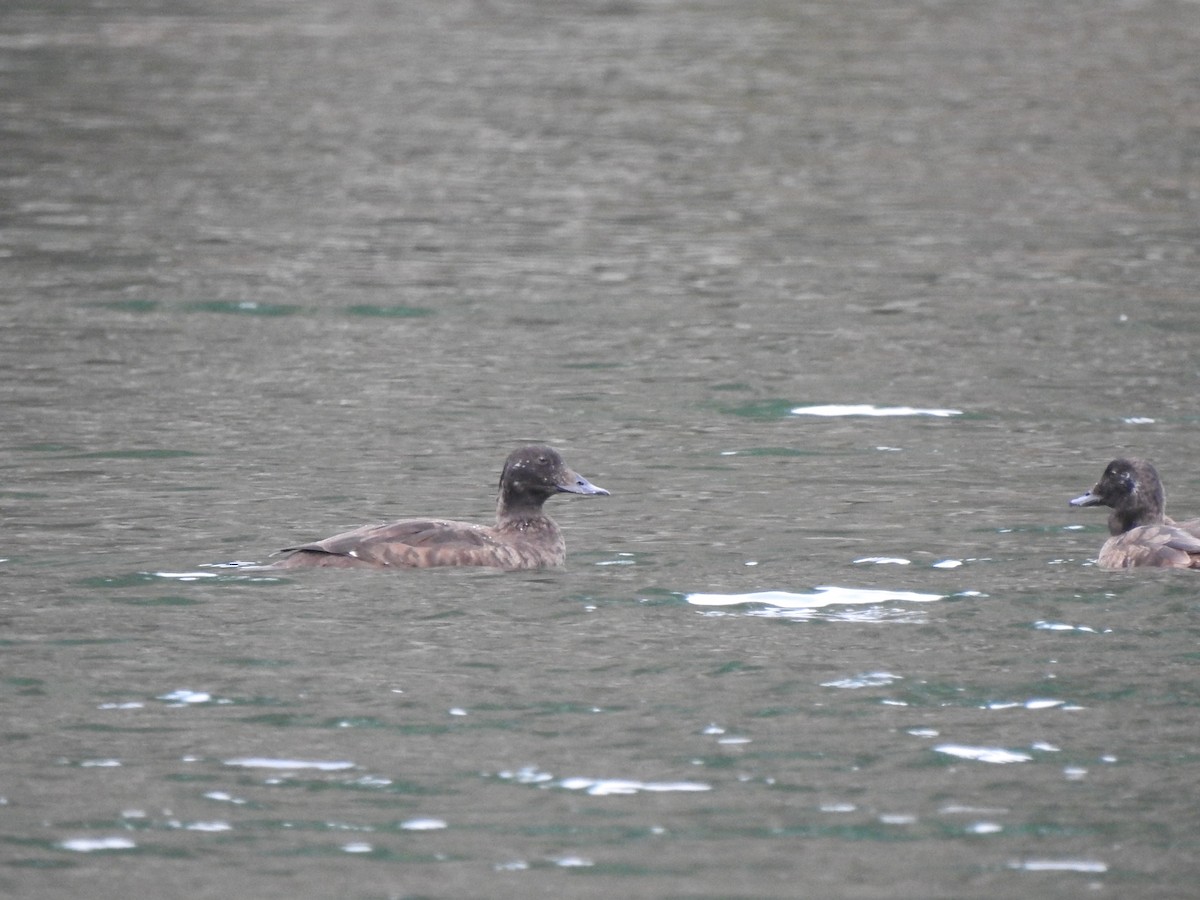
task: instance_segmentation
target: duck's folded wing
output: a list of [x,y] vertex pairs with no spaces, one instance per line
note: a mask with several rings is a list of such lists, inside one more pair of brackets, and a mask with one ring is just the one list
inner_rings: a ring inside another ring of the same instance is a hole
[[1160,537],[1164,546],[1188,553],[1200,553],[1200,536],[1192,533],[1191,529],[1186,527],[1189,523],[1184,523],[1174,526],[1154,526],[1156,531],[1160,529],[1165,533]]
[[1164,523],[1182,530],[1200,539],[1200,518],[1195,518],[1187,520],[1181,522],[1177,522],[1167,517],[1164,517]]

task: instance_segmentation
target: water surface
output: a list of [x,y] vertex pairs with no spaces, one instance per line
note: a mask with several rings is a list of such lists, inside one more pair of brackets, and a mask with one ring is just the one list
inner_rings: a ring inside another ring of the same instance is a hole
[[[0,780],[0,887],[14,896],[363,897],[1164,897],[1195,890],[1200,583],[1188,572],[1104,573],[1092,564],[1105,535],[1102,512],[1066,508],[1119,452],[1153,457],[1177,513],[1200,513],[1195,448],[1200,220],[1195,64],[1200,17],[1191,3],[538,3],[255,3],[226,8],[203,3],[7,4],[0,14],[0,466],[3,761]],[[368,522],[424,513],[487,521],[502,458],[526,440],[548,441],[612,497],[551,500],[570,552],[563,570],[255,573],[220,566]]]

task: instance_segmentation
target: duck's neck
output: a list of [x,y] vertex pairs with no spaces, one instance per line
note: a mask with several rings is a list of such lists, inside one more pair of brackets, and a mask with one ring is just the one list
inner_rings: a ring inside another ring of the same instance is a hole
[[502,491],[497,503],[496,526],[498,530],[510,530],[525,531],[532,527],[545,528],[547,522],[550,528],[555,528],[553,521],[545,514],[543,507],[546,497],[531,497],[526,494],[516,495]]
[[1138,527],[1146,525],[1163,524],[1165,513],[1164,506],[1161,500],[1155,503],[1153,497],[1142,502],[1124,505],[1118,508],[1114,508],[1108,519],[1110,534],[1119,535]]

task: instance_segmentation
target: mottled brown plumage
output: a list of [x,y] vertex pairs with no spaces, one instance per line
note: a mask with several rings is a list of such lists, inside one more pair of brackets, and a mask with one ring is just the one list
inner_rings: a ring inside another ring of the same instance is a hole
[[439,519],[409,519],[386,524],[366,526],[315,542],[283,549],[292,555],[268,567],[276,569],[326,567],[421,568],[443,566],[479,566],[506,569],[527,569],[559,565],[565,561],[565,543],[557,524],[542,511],[544,502],[558,492],[607,496],[608,491],[595,486],[566,466],[558,452],[547,446],[532,445],[513,452],[505,462],[500,481],[496,525],[490,526]]
[[1200,518],[1178,523],[1165,515],[1165,492],[1155,467],[1146,460],[1134,458],[1118,458],[1109,463],[1099,481],[1090,491],[1068,502],[1073,506],[1107,506],[1112,508],[1108,523],[1111,536],[1102,547],[1098,559],[1100,567],[1112,569],[1146,566],[1200,569]]

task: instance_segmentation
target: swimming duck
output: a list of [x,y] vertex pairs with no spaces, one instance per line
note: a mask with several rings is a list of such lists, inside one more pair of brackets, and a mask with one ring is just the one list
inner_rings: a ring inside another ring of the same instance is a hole
[[341,567],[416,568],[443,566],[481,566],[512,570],[561,565],[565,560],[565,543],[558,525],[542,511],[544,502],[558,492],[588,495],[609,495],[608,491],[594,485],[566,466],[560,454],[549,446],[531,445],[512,452],[505,462],[500,479],[496,524],[491,526],[439,519],[408,519],[386,524],[365,526],[315,542],[289,547],[279,551],[293,554],[267,568]]
[[1136,458],[1118,458],[1109,463],[1098,483],[1084,494],[1069,501],[1071,507],[1102,506],[1112,507],[1108,522],[1111,536],[1102,547],[1098,559],[1100,567],[1112,569],[1147,566],[1200,569],[1200,518],[1179,523],[1165,516],[1165,494],[1158,472],[1149,461]]

